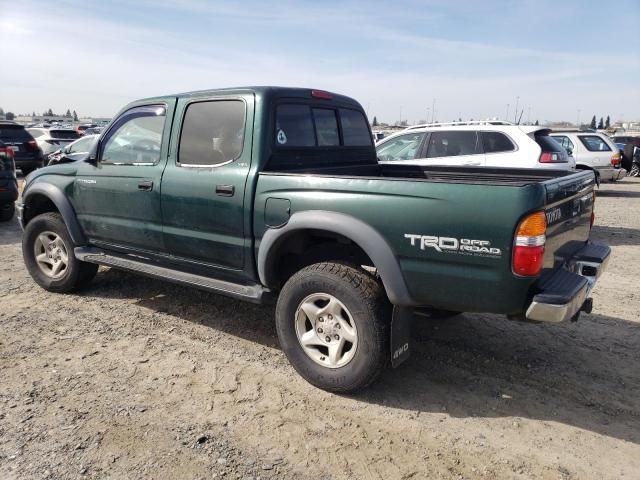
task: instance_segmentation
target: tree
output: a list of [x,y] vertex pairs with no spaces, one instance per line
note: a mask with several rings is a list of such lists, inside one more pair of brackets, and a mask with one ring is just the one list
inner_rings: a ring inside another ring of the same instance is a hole
[[14,120],[15,116],[14,113],[7,111],[5,114],[6,121],[7,120]]
[[537,119],[535,122],[535,126],[539,126],[539,122]]
[[53,116],[54,114],[51,108],[50,108],[46,111],[46,115],[49,116]]
[[590,128],[592,129],[596,129],[596,116],[594,115],[590,123]]
[[373,118],[372,125],[373,127],[377,127],[378,125],[377,117],[375,115]]
[[36,113],[34,110],[32,113],[32,117],[36,117]]
[[603,117],[600,117],[600,120],[599,120],[597,128],[601,130],[602,129],[604,129],[604,122]]
[[610,122],[610,117],[609,114],[606,118],[605,124],[605,128],[608,129],[609,129],[611,125]]
[[72,116],[70,111],[68,108],[65,114],[65,117],[69,117],[70,118]]
[[78,116],[75,110],[73,112],[73,121],[78,121]]
[[0,115],[4,115],[5,114],[4,110],[0,107]]

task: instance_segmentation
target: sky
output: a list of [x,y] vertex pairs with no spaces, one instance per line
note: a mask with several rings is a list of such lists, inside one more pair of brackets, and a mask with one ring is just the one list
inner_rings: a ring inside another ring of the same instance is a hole
[[139,98],[202,89],[254,85],[297,86],[329,90],[355,97],[371,117],[384,122],[498,118],[514,120],[517,104],[523,120],[589,122],[592,115],[611,116],[611,120],[640,120],[640,0],[485,1],[411,0],[381,1],[303,1],[127,0],[75,1],[0,0],[0,108],[17,113],[76,110],[80,115],[110,117],[129,102]]

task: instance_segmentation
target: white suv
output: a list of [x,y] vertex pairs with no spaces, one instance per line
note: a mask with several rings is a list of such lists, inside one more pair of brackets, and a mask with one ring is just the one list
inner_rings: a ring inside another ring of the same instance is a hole
[[624,168],[621,168],[621,155],[619,149],[612,140],[605,135],[600,133],[584,131],[555,131],[549,134],[562,145],[575,159],[577,168],[582,168],[591,169],[598,172],[600,182],[615,181],[625,176],[627,172]]
[[562,146],[548,135],[549,129],[538,126],[522,126],[500,121],[477,121],[428,124],[413,126],[380,141],[376,146],[379,163],[399,163],[424,166],[435,165],[505,167],[516,168],[545,168],[569,170],[575,168],[575,161]]

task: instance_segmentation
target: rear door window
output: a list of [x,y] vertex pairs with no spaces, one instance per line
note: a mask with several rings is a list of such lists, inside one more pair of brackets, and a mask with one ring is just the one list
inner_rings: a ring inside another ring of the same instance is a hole
[[595,135],[579,135],[578,137],[585,147],[588,150],[592,152],[607,151],[611,151],[611,149],[605,140]]
[[481,132],[484,154],[491,153],[509,152],[516,149],[515,145],[511,141],[508,136],[500,132]]
[[245,103],[240,100],[217,100],[193,103],[188,106],[184,118],[179,147],[178,160],[181,165],[202,166],[213,166],[223,164],[239,158],[242,152],[244,140],[245,118]]
[[426,157],[431,158],[457,156],[479,154],[480,152],[477,132],[473,131],[437,131],[431,133]]
[[372,138],[370,134],[367,121],[362,113],[358,111],[350,109],[339,109],[342,127],[344,146],[372,146]]

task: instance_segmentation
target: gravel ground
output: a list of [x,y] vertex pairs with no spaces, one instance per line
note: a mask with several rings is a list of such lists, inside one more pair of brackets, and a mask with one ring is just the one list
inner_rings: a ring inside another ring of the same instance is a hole
[[640,273],[640,181],[628,178],[616,185],[603,185],[597,194],[595,238],[613,246],[613,259],[593,293],[595,310],[575,323],[548,325],[517,323],[492,315],[467,314],[448,321],[416,321],[414,351],[409,361],[396,370],[387,371],[373,388],[355,396],[337,396],[315,389],[296,375],[279,349],[274,327],[274,307],[259,307],[210,294],[103,268],[89,288],[76,295],[53,295],[37,287],[24,269],[20,249],[20,230],[13,222],[0,227],[0,479],[127,478],[333,478],[337,479],[482,478],[607,479],[638,478],[640,466],[640,297],[637,290]]

